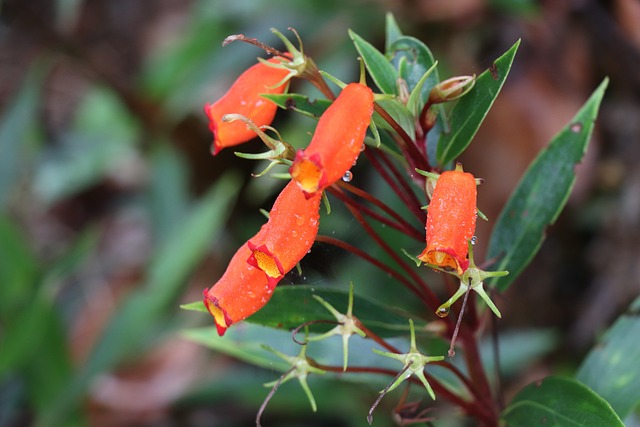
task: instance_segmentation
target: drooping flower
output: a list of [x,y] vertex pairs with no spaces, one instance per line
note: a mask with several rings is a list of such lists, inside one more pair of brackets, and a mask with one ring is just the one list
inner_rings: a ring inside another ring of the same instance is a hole
[[230,261],[224,274],[210,289],[205,289],[203,293],[204,304],[214,319],[218,333],[221,337],[230,325],[246,318],[258,311],[267,303],[274,289],[269,284],[267,278],[262,271],[248,264],[247,260],[251,252],[246,242],[236,253]]
[[271,124],[275,116],[277,108],[276,104],[260,96],[262,94],[282,94],[287,88],[289,83],[286,79],[291,71],[285,67],[275,67],[268,64],[280,64],[288,59],[280,57],[274,57],[264,63],[260,62],[252,66],[241,74],[225,94],[215,103],[205,105],[204,110],[209,120],[209,126],[214,136],[212,151],[214,155],[224,148],[237,145],[248,141],[256,137],[256,133],[250,129],[241,121],[225,122],[222,117],[227,114],[240,114],[248,118],[259,127]]
[[271,209],[268,222],[262,226],[258,233],[240,248],[232,258],[223,276],[209,289],[204,291],[204,302],[209,312],[214,318],[218,333],[222,336],[230,325],[246,318],[261,309],[269,300],[277,283],[308,253],[318,232],[320,194],[308,199],[292,180],[281,192]]
[[270,213],[269,220],[261,229],[259,233],[247,242],[252,253],[248,260],[249,264],[263,271],[267,277],[269,284],[275,287],[278,281],[298,263],[310,249],[317,234],[319,225],[319,206],[321,198],[321,192],[308,199],[292,180],[282,191],[276,200]]
[[442,173],[438,179],[427,211],[426,232],[426,248],[418,257],[421,261],[461,275],[469,267],[468,252],[468,242],[474,235],[476,223],[476,202],[477,196],[476,181],[472,174],[463,171],[459,163],[455,170]]
[[308,198],[321,192],[327,187],[343,177],[346,172],[352,167],[362,149],[366,131],[370,121],[373,110],[373,94],[370,88],[360,83],[351,83],[344,88],[337,98],[321,116],[310,144],[306,149],[298,151],[295,159],[289,170],[292,178],[304,192]]

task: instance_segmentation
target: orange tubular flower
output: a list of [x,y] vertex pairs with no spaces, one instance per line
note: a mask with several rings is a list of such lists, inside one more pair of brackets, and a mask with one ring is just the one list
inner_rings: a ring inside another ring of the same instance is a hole
[[472,174],[464,172],[459,163],[455,170],[442,173],[438,179],[427,211],[426,232],[426,249],[417,257],[424,262],[448,270],[455,271],[460,276],[469,267],[468,252],[468,242],[473,236],[476,224],[476,201],[477,197],[476,182]]
[[270,286],[275,287],[279,280],[297,264],[309,250],[318,232],[319,220],[319,206],[322,193],[318,193],[308,199],[293,180],[282,191],[276,200],[270,213],[269,221],[263,226],[258,234],[248,241],[248,245],[252,253],[248,260],[249,264],[263,271],[267,277]]
[[308,253],[318,232],[320,194],[308,199],[292,180],[282,191],[274,203],[267,223],[263,225],[259,232],[238,250],[230,262],[225,272],[215,285],[204,291],[204,303],[215,321],[218,333],[222,336],[230,325],[246,318],[259,310],[268,302],[277,283],[287,273]]
[[[252,120],[258,127],[271,124],[276,114],[277,105],[266,99],[262,98],[259,94],[282,94],[288,86],[288,82],[284,81],[291,71],[284,68],[277,68],[261,63],[254,65],[241,74],[225,95],[213,104],[205,105],[204,109],[209,121],[209,126],[214,135],[212,151],[214,155],[224,148],[237,145],[248,141],[256,137],[256,133],[247,128],[246,124],[240,121],[224,122],[221,118],[226,114],[240,114]],[[269,59],[269,63],[278,64],[288,59],[279,57]]]
[[230,325],[242,320],[255,313],[267,303],[274,289],[269,286],[267,278],[262,271],[249,265],[246,260],[251,256],[251,251],[246,243],[235,253],[224,274],[213,287],[204,290],[204,303],[215,322],[218,334],[222,336]]
[[346,86],[337,98],[320,118],[314,135],[308,147],[304,150],[299,150],[289,171],[293,179],[305,193],[306,197],[311,197],[319,193],[342,177],[354,164],[362,148],[367,128],[369,124],[373,110],[373,93],[367,86],[357,83],[353,83]]

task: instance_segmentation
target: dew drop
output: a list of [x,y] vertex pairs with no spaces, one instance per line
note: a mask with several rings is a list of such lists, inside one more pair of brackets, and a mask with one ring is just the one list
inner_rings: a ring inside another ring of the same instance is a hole
[[342,180],[345,182],[350,182],[352,180],[353,176],[352,172],[350,171],[346,171],[342,178]]
[[477,236],[474,235],[471,239],[471,244],[474,245],[477,243]]
[[439,307],[436,311],[436,315],[441,318],[447,317],[450,311],[451,310],[447,307]]
[[574,122],[576,123],[571,124],[570,129],[573,133],[579,133],[581,132],[583,127],[582,123],[578,122]]

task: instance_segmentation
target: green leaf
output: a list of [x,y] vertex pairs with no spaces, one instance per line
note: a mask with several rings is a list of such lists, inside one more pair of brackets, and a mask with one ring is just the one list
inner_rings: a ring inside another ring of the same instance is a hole
[[191,303],[183,304],[180,305],[180,308],[185,310],[202,312],[207,313],[209,312],[201,299],[200,301],[196,301]]
[[[277,287],[269,303],[246,321],[276,328],[292,329],[306,322],[319,319],[335,320],[331,314],[318,302],[311,296],[318,295],[342,313],[346,312],[348,301],[348,292],[343,290],[302,285],[284,286]],[[406,317],[390,310],[387,306],[358,295],[354,295],[353,313],[368,328],[384,337],[395,336],[405,334],[408,329],[408,322]],[[336,325],[311,325],[310,331],[324,332]]]
[[218,336],[215,328],[211,327],[192,329],[182,333],[186,338],[248,363],[265,368],[284,371],[288,368],[287,364],[273,354],[262,348],[262,343],[267,343],[271,346],[285,353],[296,354],[296,345],[291,339],[291,334],[273,330],[253,325],[235,325],[222,337]]
[[40,274],[38,260],[29,246],[27,236],[10,220],[4,216],[0,215],[0,261],[0,306],[0,322],[5,322],[8,318],[13,316],[17,306],[26,301],[31,297]]
[[290,109],[316,119],[318,119],[331,104],[331,101],[324,99],[311,100],[308,96],[300,94],[290,93],[286,93],[284,94],[263,94],[261,96],[273,102],[283,109]]
[[442,135],[438,143],[437,152],[437,160],[439,165],[444,165],[456,159],[466,148],[470,143],[494,102],[500,91],[510,71],[515,55],[520,44],[519,39],[510,49],[497,59],[491,67],[478,76],[474,88],[459,100],[451,112],[449,119],[450,131]]
[[[395,99],[382,99],[377,101],[376,101],[402,128],[410,137],[415,135],[415,121],[410,111],[402,103]],[[373,116],[374,123],[379,127],[393,132],[393,129],[378,113],[374,111]]]
[[0,172],[0,208],[2,210],[18,187],[14,184],[21,178],[31,174],[31,165],[27,162],[33,153],[33,141],[37,140],[36,135],[40,130],[39,122],[36,118],[38,106],[41,101],[39,96],[42,88],[42,83],[50,67],[38,62],[29,71],[22,86],[18,91],[14,99],[7,104],[0,121]]
[[151,171],[150,184],[147,191],[148,204],[153,226],[153,234],[157,239],[162,240],[168,237],[176,226],[180,224],[186,215],[189,202],[189,168],[182,154],[168,142],[159,142],[153,146],[150,157]]
[[[410,93],[414,90],[426,72],[434,66],[436,62],[429,48],[421,41],[415,38],[407,36],[403,36],[394,41],[387,52],[398,69],[399,76],[406,82]],[[418,114],[426,102],[433,86],[439,82],[439,76],[436,68],[428,77],[419,92]]]
[[[285,371],[289,366],[274,354],[264,349],[262,344],[267,344],[271,347],[285,354],[292,355],[298,354],[300,350],[300,344],[293,341],[291,332],[249,323],[240,323],[229,328],[223,337],[219,336],[214,327],[195,328],[183,332],[184,337],[222,353],[251,364],[271,370]],[[372,340],[353,335],[349,340],[349,365],[358,366],[375,366],[381,368],[397,368],[397,362],[379,357],[372,352],[371,348],[383,349]],[[321,363],[329,365],[342,366],[343,359],[341,338],[336,336],[317,342],[308,343],[307,355]],[[409,346],[404,338],[387,341],[391,344],[400,348],[405,348]],[[304,333],[298,333],[297,340],[304,341]]]
[[[332,288],[322,288],[306,285],[296,285],[292,286],[280,286],[276,288],[269,302],[258,312],[245,320],[247,322],[279,329],[291,330],[306,322],[316,320],[336,320],[319,302],[314,299],[312,295],[318,295],[342,313],[346,312],[348,301],[348,292]],[[354,295],[354,315],[367,327],[382,337],[390,337],[405,334],[408,330],[408,315],[403,315],[379,303],[361,296]],[[201,300],[192,303],[181,305],[182,309],[209,313]],[[330,324],[310,325],[310,332],[315,333],[325,332],[336,325]]]
[[397,84],[396,86],[397,74],[395,68],[384,55],[368,42],[349,29],[349,35],[353,42],[358,52],[364,61],[367,69],[372,78],[380,90],[386,94],[397,94]]
[[495,285],[503,292],[530,262],[542,244],[546,227],[554,222],[567,201],[575,180],[574,168],[581,160],[587,148],[597,114],[608,80],[605,79],[568,125],[552,139],[551,143],[544,149],[530,165],[499,216],[490,239],[487,258],[498,258],[495,270],[508,270],[511,274],[492,280],[491,284]]
[[3,323],[3,328],[0,338],[0,347],[3,349],[0,353],[0,379],[3,378],[7,371],[19,370],[24,368],[29,361],[31,355],[35,353],[39,347],[38,337],[43,336],[48,326],[50,315],[50,303],[46,298],[44,292],[41,291],[31,297],[31,301],[27,304],[21,307],[12,317]]
[[108,88],[96,87],[86,95],[76,113],[71,131],[61,140],[61,144],[52,147],[37,170],[34,181],[35,193],[46,202],[51,203],[85,189],[101,180],[107,175],[114,172],[118,166],[136,157],[135,145],[139,138],[140,127],[117,95]]
[[548,377],[542,380],[537,381],[527,386],[518,393],[502,414],[502,418],[509,427],[543,426],[547,427],[582,426],[586,427],[601,426],[613,427],[617,426],[624,427],[623,423],[606,401],[583,384],[572,379],[557,377]]
[[636,338],[640,335],[640,296],[632,304],[627,312],[620,316],[611,328],[602,336],[583,362],[575,377],[590,387],[608,401],[621,418],[626,418],[640,403],[640,344]]
[[[559,338],[557,333],[552,330],[541,330],[532,329],[528,330],[513,330],[501,332],[499,341],[500,363],[499,367],[501,376],[511,376],[521,374],[524,370],[542,357],[557,349]],[[484,368],[490,378],[494,378],[495,368],[495,363],[494,355],[495,343],[492,337],[488,336],[480,342],[480,350]]]
[[392,13],[388,12],[385,18],[385,51],[388,52],[391,45],[394,42],[403,35],[401,30],[398,25]]

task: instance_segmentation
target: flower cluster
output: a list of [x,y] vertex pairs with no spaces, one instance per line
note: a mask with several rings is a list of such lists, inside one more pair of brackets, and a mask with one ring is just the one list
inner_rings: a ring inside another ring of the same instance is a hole
[[[319,228],[319,206],[323,190],[335,183],[352,167],[363,147],[365,135],[373,110],[373,93],[367,86],[359,83],[353,83],[346,86],[320,118],[311,142],[306,149],[298,151],[290,168],[292,180],[284,187],[271,209],[267,223],[235,253],[223,275],[211,288],[204,291],[204,303],[214,319],[219,334],[223,335],[229,326],[252,315],[267,303],[279,281],[310,251]],[[260,96],[264,93],[284,92],[287,84],[281,80],[291,73],[286,67],[286,57],[271,59],[285,67],[275,69],[261,62],[245,71],[219,101],[205,108],[214,136],[214,154],[223,148],[253,139],[256,135],[243,121],[226,122],[223,117],[228,114],[240,114],[259,127],[269,125],[275,116],[277,105]]]

